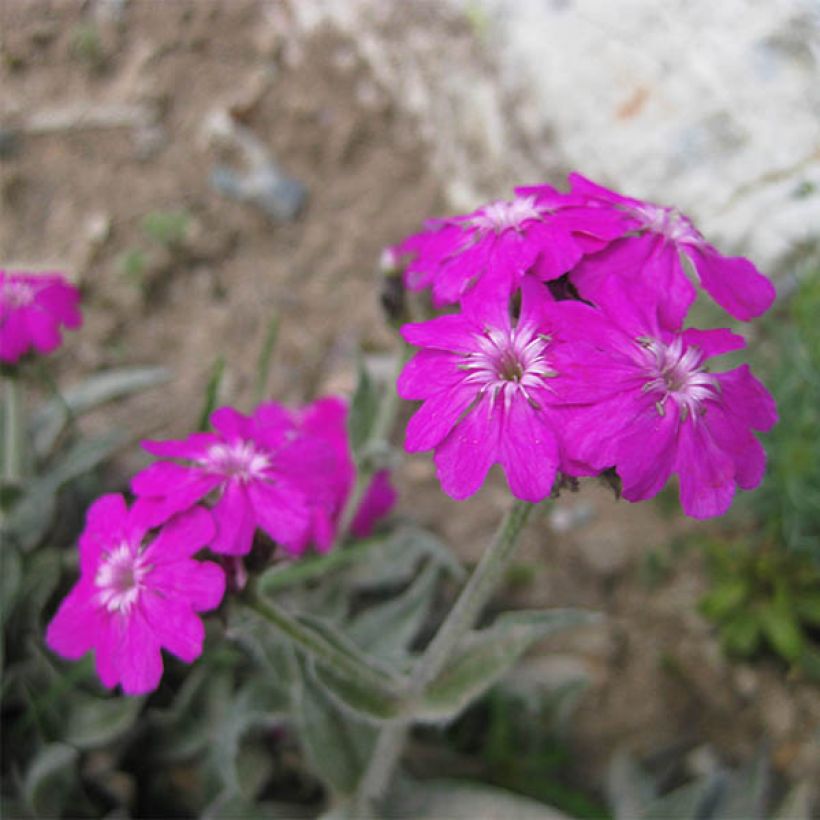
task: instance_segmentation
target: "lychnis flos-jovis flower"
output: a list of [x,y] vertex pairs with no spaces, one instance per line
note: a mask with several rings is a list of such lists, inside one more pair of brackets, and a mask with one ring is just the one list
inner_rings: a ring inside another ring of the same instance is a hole
[[[215,552],[240,556],[250,551],[256,529],[260,528],[292,555],[300,555],[311,542],[320,550],[330,549],[335,540],[338,521],[356,478],[346,432],[347,405],[339,398],[323,398],[304,408],[295,411],[273,402],[261,404],[250,417],[226,406],[211,414],[212,433],[196,433],[183,440],[142,442],[145,449],[165,460],[152,464],[133,478],[132,487],[142,513],[155,524],[208,498],[212,499],[212,511],[218,530],[211,547]],[[367,534],[392,505],[396,497],[385,475],[376,476],[350,529],[358,536]]]
[[215,609],[221,602],[226,584],[222,568],[211,562],[194,560],[192,556],[212,541],[215,529],[208,511],[197,507],[165,524],[155,536],[148,536],[150,526],[133,507],[130,511],[121,495],[113,494],[98,499],[89,509],[85,529],[79,539],[81,577],[60,606],[47,630],[46,642],[53,651],[68,659],[76,659],[94,649],[96,668],[103,685],[110,688],[120,683],[125,693],[135,695],[156,689],[164,671],[160,649],[164,648],[188,664],[201,655],[205,629],[197,613]]
[[[614,466],[622,481],[624,498],[635,502],[657,495],[672,474],[678,474],[683,510],[692,517],[704,518],[725,514],[737,488],[752,489],[762,481],[766,454],[753,432],[768,430],[778,419],[773,399],[745,365],[726,372],[708,372],[707,359],[745,347],[744,338],[726,329],[667,331],[654,311],[639,309],[623,296],[620,311],[610,302],[604,311],[579,302],[559,302],[547,308],[558,334],[568,343],[557,352],[557,366],[564,368],[563,399],[571,409],[563,435],[577,468],[589,474]],[[572,348],[571,361],[562,352]]]
[[[678,211],[618,196],[574,174],[572,193],[564,195],[547,186],[515,189],[519,198],[511,203],[494,203],[466,217],[440,222],[396,247],[399,253],[412,254],[405,276],[410,286],[432,285],[434,304],[460,299],[462,312],[403,327],[404,339],[421,349],[399,377],[399,395],[424,402],[407,427],[406,446],[411,452],[432,449],[443,490],[457,499],[476,492],[494,462],[502,465],[514,496],[535,502],[550,493],[557,469],[572,476],[592,475],[615,467],[622,481],[624,497],[635,502],[656,495],[673,473],[679,476],[684,512],[700,519],[725,513],[737,488],[752,489],[762,480],[766,456],[754,433],[769,429],[777,419],[773,399],[745,366],[723,373],[708,373],[707,359],[745,346],[743,338],[725,330],[682,330],[696,293],[682,266],[681,253],[689,257],[706,291],[737,318],[749,319],[770,307],[775,290],[747,259],[722,257]],[[518,319],[509,315],[521,290]]]
[[678,327],[696,296],[695,288],[685,274],[681,254],[688,258],[706,292],[733,317],[746,321],[762,314],[772,305],[776,295],[773,285],[745,258],[724,256],[705,240],[690,220],[676,209],[622,196],[598,185],[577,174],[571,174],[572,193],[604,208],[621,213],[627,221],[628,235],[616,240],[597,255],[587,256],[574,271],[571,278],[583,297],[595,301],[602,284],[615,279],[618,287],[634,296],[645,286],[663,289],[666,294],[661,310],[661,319],[671,328]]
[[558,432],[564,423],[561,401],[561,374],[554,364],[556,348],[552,326],[543,309],[551,299],[548,290],[537,280],[526,278],[522,284],[521,308],[517,321],[511,319],[507,295],[495,299],[467,298],[460,314],[442,316],[426,322],[405,325],[401,333],[410,344],[423,348],[406,365],[397,383],[400,397],[424,402],[407,426],[406,449],[414,452],[435,448],[435,461],[444,492],[460,500],[479,490],[492,464],[500,463],[506,474],[513,496],[536,503],[549,495],[562,458]]
[[588,204],[586,198],[561,193],[547,185],[535,188],[517,189],[515,199],[493,202],[467,215],[429,221],[425,230],[408,238],[391,250],[394,257],[410,257],[405,273],[405,285],[412,290],[431,288],[435,306],[456,303],[469,291],[476,290],[476,295],[498,298],[511,294],[519,285],[524,274],[529,270],[544,281],[556,279],[576,265],[584,253],[599,250],[610,240],[622,236],[628,227],[625,215],[617,211]]
[[61,343],[60,326],[75,329],[81,325],[82,317],[78,307],[79,291],[58,274],[37,274],[0,270],[0,362],[13,365],[32,349],[42,354],[53,352]]

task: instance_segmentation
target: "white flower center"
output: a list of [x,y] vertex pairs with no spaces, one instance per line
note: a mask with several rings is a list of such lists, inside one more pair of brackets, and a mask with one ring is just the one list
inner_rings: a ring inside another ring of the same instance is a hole
[[4,305],[13,309],[27,306],[33,302],[37,292],[35,287],[28,283],[20,281],[5,281],[0,288],[0,301]]
[[520,197],[510,201],[498,200],[484,207],[473,217],[469,220],[467,224],[482,231],[500,233],[510,228],[518,230],[527,221],[541,218],[542,214],[536,205],[535,197],[529,196],[527,197]]
[[262,477],[263,473],[270,465],[270,459],[269,455],[256,449],[252,443],[247,441],[239,441],[229,444],[218,443],[210,447],[201,463],[209,471],[230,478],[238,478],[245,482]]
[[153,567],[146,564],[140,552],[127,543],[122,543],[105,554],[93,581],[99,591],[97,599],[99,604],[109,611],[128,615],[138,600],[143,588],[143,580]]
[[648,379],[643,386],[643,392],[651,392],[657,395],[655,405],[660,416],[665,414],[667,401],[671,400],[679,409],[681,419],[694,418],[706,411],[702,402],[716,394],[719,388],[715,377],[706,372],[702,364],[702,354],[697,347],[684,348],[682,339],[678,336],[669,346],[653,339],[643,338],[637,340],[641,354],[641,364]]
[[515,394],[520,394],[535,407],[539,406],[529,391],[546,385],[546,380],[558,375],[550,366],[547,356],[549,337],[539,333],[532,327],[519,327],[513,330],[487,329],[478,339],[480,350],[465,355],[459,368],[467,372],[465,383],[480,385],[479,396],[490,390],[494,400],[501,395],[507,407]]
[[687,217],[680,213],[677,209],[648,204],[630,207],[629,211],[642,222],[642,227],[648,230],[662,235],[674,242],[689,242],[696,243],[701,240],[700,235]]

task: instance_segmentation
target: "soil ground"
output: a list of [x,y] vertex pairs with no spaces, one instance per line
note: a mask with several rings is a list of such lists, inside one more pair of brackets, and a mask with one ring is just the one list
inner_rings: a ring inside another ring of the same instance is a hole
[[[351,42],[327,28],[297,47],[289,36],[287,9],[271,21],[270,6],[251,0],[132,1],[118,18],[116,3],[106,3],[107,16],[89,3],[5,0],[0,8],[3,45],[0,81],[4,125],[23,131],[17,144],[3,150],[0,247],[6,267],[63,268],[83,287],[86,323],[55,358],[64,384],[104,366],[163,363],[174,371],[171,384],[130,399],[105,416],[138,436],[183,434],[196,422],[208,378],[218,356],[226,359],[223,393],[249,409],[258,353],[272,317],[281,321],[269,385],[270,395],[283,402],[299,402],[319,392],[350,389],[359,347],[377,357],[396,348],[380,312],[376,269],[381,250],[446,208],[442,186],[427,162],[430,149],[415,123],[363,67]],[[696,554],[674,562],[670,574],[650,585],[641,570],[650,551],[666,550],[671,540],[694,526],[652,504],[631,506],[591,483],[568,497],[527,538],[520,560],[533,569],[527,583],[509,592],[516,606],[585,606],[605,613],[604,624],[548,646],[519,673],[556,683],[584,672],[591,682],[579,705],[571,739],[584,781],[600,785],[607,759],[623,744],[644,753],[709,744],[728,760],[747,759],[762,740],[770,740],[778,770],[794,779],[820,772],[816,736],[820,715],[819,692],[774,664],[727,664],[708,625],[695,610],[705,584]],[[286,174],[307,186],[307,204],[293,221],[274,222],[257,208],[225,198],[208,181],[217,163],[240,167],[236,150],[226,150],[207,132],[214,112],[226,112],[258,138]],[[476,560],[507,500],[498,476],[477,498],[459,505],[441,496],[428,455],[408,459],[399,471],[403,511],[444,534],[466,560]],[[158,211],[184,211],[189,222],[181,240],[166,247],[145,235],[144,218]],[[116,105],[150,113],[143,124],[99,126],[82,117],[58,127],[78,106],[101,111]],[[118,464],[121,477],[143,462],[135,449]]]

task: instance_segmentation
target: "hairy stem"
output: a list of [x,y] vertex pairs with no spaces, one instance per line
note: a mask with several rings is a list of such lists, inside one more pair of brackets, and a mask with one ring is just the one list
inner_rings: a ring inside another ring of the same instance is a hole
[[[517,547],[519,536],[533,508],[529,502],[516,501],[504,517],[491,544],[484,554],[438,631],[415,666],[408,689],[409,701],[423,693],[427,686],[442,671],[456,646],[473,626],[480,612],[495,590]],[[368,767],[361,781],[357,795],[356,808],[357,816],[372,816],[374,805],[383,797],[399,759],[407,733],[412,724],[412,716],[386,725],[381,731]]]
[[2,476],[4,483],[15,485],[20,483],[23,479],[25,434],[23,423],[22,401],[18,379],[14,377],[5,377],[3,381],[3,453]]
[[271,624],[290,639],[295,645],[322,663],[330,667],[347,679],[360,681],[368,686],[381,691],[403,688],[401,681],[390,676],[386,670],[369,665],[364,661],[336,646],[320,632],[301,622],[273,603],[267,600],[263,600],[251,591],[250,598],[245,602],[246,606]]

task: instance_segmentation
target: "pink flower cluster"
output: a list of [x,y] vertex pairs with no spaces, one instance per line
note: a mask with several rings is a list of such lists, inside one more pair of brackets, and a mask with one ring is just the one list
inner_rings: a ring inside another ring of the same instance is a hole
[[[261,529],[291,555],[301,555],[310,543],[325,552],[337,541],[341,519],[356,478],[346,430],[347,406],[343,400],[329,396],[296,411],[272,402],[261,404],[250,417],[226,406],[211,414],[213,432],[195,433],[182,440],[143,442],[144,448],[161,459],[137,474],[131,483],[136,500],[130,510],[121,495],[104,496],[90,508],[85,529],[79,540],[81,576],[48,627],[46,642],[56,653],[73,660],[94,648],[98,675],[107,688],[119,683],[127,694],[140,694],[156,689],[162,675],[161,647],[189,663],[201,654],[204,629],[196,613],[217,608],[225,591],[225,575],[217,563],[194,560],[193,555],[206,546],[221,555],[240,556],[250,552],[256,530]],[[375,474],[350,524],[351,533],[363,538],[393,506],[396,496],[386,471]]]
[[60,326],[75,329],[81,325],[82,319],[78,306],[80,292],[59,274],[38,274],[8,271],[0,269],[0,363],[15,364],[27,353],[33,349],[42,354],[50,353],[61,344]]
[[675,209],[626,198],[573,174],[568,194],[545,185],[517,189],[514,200],[494,202],[468,215],[434,221],[392,250],[407,261],[403,280],[410,290],[430,289],[435,307],[459,303],[459,311],[402,328],[404,339],[421,350],[407,363],[397,385],[401,397],[423,402],[407,427],[406,448],[411,451],[434,449],[438,475],[445,492],[460,500],[479,490],[492,464],[500,463],[514,496],[535,503],[550,494],[558,470],[570,476],[594,475],[613,467],[621,478],[624,497],[633,502],[656,496],[672,474],[678,474],[683,511],[698,519],[726,512],[737,487],[750,490],[761,482],[766,456],[753,432],[768,430],[778,419],[773,399],[745,365],[726,372],[710,373],[706,360],[746,345],[742,337],[730,331],[686,329],[683,324],[698,292],[684,271],[683,256],[689,260],[704,290],[733,317],[746,321],[767,311],[776,296],[772,284],[746,259],[724,257]]

